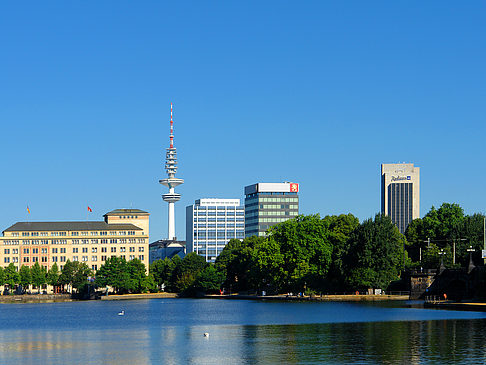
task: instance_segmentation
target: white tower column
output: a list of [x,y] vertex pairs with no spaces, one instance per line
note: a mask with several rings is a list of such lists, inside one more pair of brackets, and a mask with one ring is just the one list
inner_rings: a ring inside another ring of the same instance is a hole
[[172,102],[171,105],[170,134],[170,147],[166,149],[166,161],[165,168],[168,176],[169,177],[158,181],[163,185],[169,187],[169,192],[162,196],[164,201],[168,202],[168,240],[176,240],[175,229],[175,207],[174,203],[180,200],[181,195],[175,192],[175,187],[184,183],[184,179],[175,178],[175,174],[177,170],[177,154],[176,149],[173,145],[173,130],[172,107]]

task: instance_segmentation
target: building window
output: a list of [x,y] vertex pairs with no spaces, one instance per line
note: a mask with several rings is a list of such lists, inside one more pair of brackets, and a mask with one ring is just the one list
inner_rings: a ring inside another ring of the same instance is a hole
[[73,256],[73,261],[78,261],[78,256]]
[[76,247],[74,248],[73,249],[73,253],[78,253],[78,248]]
[[111,251],[112,253],[116,253],[116,247],[111,247]]
[[8,257],[4,257],[4,263],[10,263],[10,258]]
[[108,256],[103,255],[102,257],[101,255],[101,261],[106,261],[107,257]]
[[60,253],[66,253],[66,248],[60,248]]
[[135,252],[135,247],[130,247],[129,250],[129,252]]
[[144,259],[144,255],[139,255],[139,258],[142,262]]
[[92,256],[92,261],[97,261],[97,256]]
[[10,254],[10,249],[4,249],[4,254]]
[[29,261],[29,257],[23,257],[23,261],[24,263],[28,263]]
[[144,252],[144,247],[139,247],[139,252]]
[[92,270],[96,271],[97,269],[97,265],[92,265]]
[[57,256],[53,256],[52,259],[53,262],[57,262],[58,261],[58,257]]
[[83,253],[87,253],[88,252],[88,248],[87,247],[83,247],[82,250]]
[[92,249],[92,253],[96,253],[97,251],[97,247],[93,247]]
[[101,251],[102,253],[106,253],[107,251],[107,247],[101,247]]
[[47,262],[47,257],[43,256],[42,258],[41,256],[41,261],[43,262]]
[[88,256],[82,256],[82,260],[83,262],[87,262],[88,260]]

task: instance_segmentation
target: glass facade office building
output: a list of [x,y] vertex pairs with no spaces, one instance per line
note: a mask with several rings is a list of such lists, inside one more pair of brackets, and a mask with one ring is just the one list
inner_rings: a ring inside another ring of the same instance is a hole
[[240,203],[240,199],[200,199],[195,201],[195,204],[186,207],[186,241],[187,253],[194,252],[204,257],[207,262],[214,262],[216,258],[221,252],[230,239],[243,239],[244,235],[245,223],[244,208]]
[[416,167],[412,164],[382,164],[382,172],[381,177],[382,181],[381,188],[382,192],[381,203],[381,211],[390,217],[392,221],[398,228],[401,233],[405,233],[407,226],[412,220],[420,217],[420,212],[419,207],[420,201],[419,196],[420,168]]
[[264,236],[269,227],[295,217],[299,214],[299,185],[296,183],[258,183],[245,187],[245,236],[247,237],[255,235],[260,236]]

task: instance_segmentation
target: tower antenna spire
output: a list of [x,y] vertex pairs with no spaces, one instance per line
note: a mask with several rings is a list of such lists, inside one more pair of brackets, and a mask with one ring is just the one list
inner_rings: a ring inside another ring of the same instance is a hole
[[168,240],[176,240],[175,231],[175,210],[174,203],[180,200],[181,195],[175,192],[175,187],[184,183],[184,180],[175,177],[177,169],[177,154],[176,149],[173,145],[173,104],[170,102],[170,146],[166,150],[166,159],[165,168],[168,177],[159,181],[159,183],[169,188],[169,193],[161,195],[164,201],[168,202]]

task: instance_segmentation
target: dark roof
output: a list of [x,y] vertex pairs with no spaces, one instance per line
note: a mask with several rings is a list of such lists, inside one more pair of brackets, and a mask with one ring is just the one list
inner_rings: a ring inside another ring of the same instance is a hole
[[132,224],[109,224],[102,221],[78,221],[74,222],[18,222],[5,230],[3,232],[20,231],[75,231],[98,230],[142,230],[142,229]]
[[109,212],[104,215],[115,215],[134,214],[149,214],[148,212],[138,209],[116,209],[114,210]]
[[150,248],[159,247],[168,248],[166,247],[171,247],[171,245],[179,245],[182,247],[184,247],[186,245],[186,241],[180,241],[172,240],[162,239],[151,243],[149,245]]

